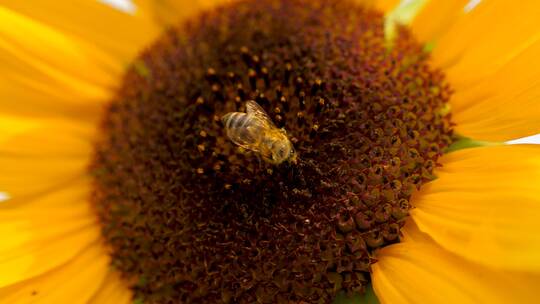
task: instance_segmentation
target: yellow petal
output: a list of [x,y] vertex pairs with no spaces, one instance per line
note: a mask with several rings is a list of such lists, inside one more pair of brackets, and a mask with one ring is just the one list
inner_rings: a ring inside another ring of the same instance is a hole
[[442,37],[459,19],[465,15],[465,8],[469,0],[457,0],[453,1],[429,1],[422,9],[412,22],[410,26],[416,38],[425,43],[436,43],[438,38]]
[[119,274],[115,271],[111,270],[103,282],[100,288],[97,292],[89,302],[88,304],[128,304],[132,303],[132,294],[126,283],[122,280]]
[[4,115],[0,115],[0,146],[6,141],[13,137],[26,132],[37,126],[36,122],[32,119],[14,116]]
[[468,149],[451,153],[441,158],[442,168],[436,172],[438,177],[435,181],[424,186],[412,199],[415,208],[411,212],[411,216],[420,228],[446,249],[465,258],[491,267],[527,271],[540,271],[540,194],[540,145],[515,145]]
[[[101,278],[106,275],[107,256],[103,253],[103,258],[93,256],[93,262],[87,261],[78,266],[80,274],[71,266],[88,247],[100,241],[100,231],[95,214],[88,202],[90,195],[90,181],[85,177],[90,153],[94,127],[72,122],[45,120],[33,120],[33,124],[0,144],[0,166],[2,170],[0,177],[0,191],[7,193],[10,199],[0,203],[0,234],[2,238],[0,245],[0,303],[74,303],[78,301],[85,303],[99,286]],[[82,269],[93,266],[92,270]],[[91,282],[81,282],[81,278]]]
[[9,200],[0,204],[0,234],[2,238],[0,245],[0,287],[16,283],[42,274],[63,264],[77,256],[82,250],[99,239],[100,233],[95,214],[88,203],[90,186],[88,182],[79,182],[67,186],[63,189],[27,200],[23,203]]
[[453,120],[456,124],[456,131],[471,138],[495,141],[504,141],[534,135],[540,132],[540,82],[540,62],[536,59],[540,53],[540,39],[511,59],[511,62],[503,66],[483,81],[467,89],[457,90],[452,98],[452,104]]
[[446,34],[438,38],[433,54],[434,59],[441,67],[445,67],[447,74],[458,90],[489,75],[498,68],[507,63],[516,55],[530,45],[532,41],[538,39],[540,21],[537,17],[540,12],[540,5],[533,1],[510,2],[505,0],[481,1],[478,6],[454,23]]
[[100,242],[89,246],[82,252],[70,261],[52,270],[37,277],[26,280],[4,288],[0,288],[0,303],[13,304],[34,303],[55,303],[86,304],[98,290],[108,272],[108,268],[109,258]]
[[19,13],[0,6],[0,112],[5,113],[33,115],[33,116],[66,115],[79,119],[89,117],[93,119],[99,114],[100,107],[110,95],[110,88],[116,84],[118,76],[122,69],[120,64],[98,49],[91,43],[70,36],[48,25],[31,19]]
[[86,41],[111,55],[123,65],[127,64],[145,45],[152,41],[159,32],[156,26],[148,16],[148,14],[140,8],[135,10],[132,14],[122,12],[96,0],[79,0],[75,1],[67,0],[45,1],[22,1],[0,0],[0,6],[4,6],[34,20],[68,35]]
[[[481,140],[503,141],[540,133],[540,101],[537,97],[540,93],[540,86],[537,80],[540,76],[540,64],[537,59],[540,48],[540,4],[534,1],[519,1],[492,0],[481,2],[467,14],[462,1],[443,4],[433,1],[414,24],[414,31],[424,39],[429,39],[435,35],[435,47],[432,52],[435,67],[443,68],[448,79],[456,93],[451,100],[454,121],[457,125],[456,131],[468,137]],[[440,26],[433,24],[442,19]]]
[[[157,24],[164,26],[179,24],[183,20],[187,18],[192,17],[202,10],[209,9],[213,7],[233,2],[235,0],[196,0],[187,2],[168,0],[161,1],[149,0],[134,0],[137,7],[141,8],[142,12],[151,16]],[[383,11],[383,12],[391,10],[399,4],[399,0],[353,0],[364,5],[371,6]]]
[[[515,272],[505,272],[473,263],[459,257],[445,250],[425,236],[416,236],[418,233],[412,225],[407,225],[404,232],[408,235],[404,242],[387,247],[377,252],[376,257],[378,261],[372,267],[372,280],[374,289],[381,303],[514,303],[536,303],[538,293],[537,289],[540,284],[540,275]],[[484,251],[485,256],[491,254]]]
[[9,193],[14,199],[25,198],[52,190],[61,186],[66,183],[85,175],[92,147],[91,145],[93,132],[93,127],[77,123],[40,121],[36,120],[37,126],[26,132],[4,141],[0,146],[0,191]]

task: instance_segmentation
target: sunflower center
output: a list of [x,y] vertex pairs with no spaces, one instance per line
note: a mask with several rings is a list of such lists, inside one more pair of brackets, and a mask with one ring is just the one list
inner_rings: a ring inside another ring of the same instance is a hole
[[[384,37],[382,14],[347,1],[262,0],[238,2],[208,12],[181,26],[171,28],[139,57],[126,74],[121,88],[107,109],[91,169],[95,176],[94,203],[103,227],[103,234],[110,246],[114,266],[131,280],[137,298],[149,303],[249,303],[330,302],[338,292],[361,293],[369,282],[369,272],[374,249],[399,241],[401,229],[409,211],[411,192],[432,179],[437,158],[451,141],[450,121],[445,106],[451,92],[440,73],[428,67],[427,56],[406,29],[400,28],[392,49],[388,49]],[[278,128],[284,128],[297,153],[297,162],[268,163],[262,160],[259,152],[241,148],[229,139],[220,117],[229,112],[245,112],[245,103],[250,100],[259,104]]]

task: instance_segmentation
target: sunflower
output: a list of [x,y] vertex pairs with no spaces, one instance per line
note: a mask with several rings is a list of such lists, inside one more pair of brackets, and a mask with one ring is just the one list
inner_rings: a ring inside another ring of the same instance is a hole
[[[122,11],[93,0],[72,1],[4,1],[0,6],[0,50],[2,54],[0,131],[0,303],[215,303],[348,302],[377,299],[383,303],[533,303],[540,285],[540,239],[538,235],[540,158],[539,146],[504,142],[540,133],[539,67],[540,41],[540,7],[535,1],[362,1],[199,1],[185,5],[175,1],[135,1]],[[298,163],[267,164],[256,153],[240,149],[225,136],[219,118],[228,112],[243,111],[246,100],[255,100],[286,133],[298,152]]]

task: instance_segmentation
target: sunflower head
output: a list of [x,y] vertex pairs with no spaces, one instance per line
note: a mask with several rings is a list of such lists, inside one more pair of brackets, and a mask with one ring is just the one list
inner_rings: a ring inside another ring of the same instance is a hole
[[[449,117],[442,114],[450,92],[440,73],[430,70],[420,47],[403,28],[393,50],[385,48],[382,15],[347,2],[259,1],[238,3],[211,11],[180,27],[172,28],[140,57],[126,76],[122,88],[109,108],[103,124],[103,138],[97,147],[93,167],[100,174],[96,179],[95,204],[103,224],[104,234],[112,247],[115,265],[126,274],[137,279],[136,291],[141,298],[152,300],[212,301],[239,302],[330,301],[339,291],[362,292],[368,282],[373,249],[398,241],[409,207],[408,200],[413,190],[431,179],[437,157],[450,142]],[[266,110],[278,126],[286,129],[300,156],[298,163],[272,166],[261,163],[254,154],[240,151],[226,137],[220,117],[231,111],[243,111],[245,100],[254,100]]]
[[[122,88],[109,107],[102,126],[103,136],[96,149],[93,170],[100,173],[95,180],[95,205],[103,224],[104,235],[112,247],[113,263],[118,269],[139,282],[135,287],[138,296],[153,301],[272,303],[290,301],[329,302],[340,290],[349,293],[363,292],[368,281],[373,250],[398,241],[409,207],[408,201],[413,190],[433,178],[432,171],[441,152],[451,141],[449,118],[442,113],[450,92],[441,74],[428,68],[423,50],[404,29],[400,30],[394,49],[388,50],[385,45],[382,15],[349,2],[335,1],[318,2],[265,0],[236,3],[208,12],[181,26],[172,28],[144,53],[125,77]],[[244,110],[246,100],[253,100],[263,107],[277,126],[285,128],[299,155],[297,164],[284,163],[276,166],[263,163],[254,154],[239,150],[227,137],[220,119],[225,113]]]

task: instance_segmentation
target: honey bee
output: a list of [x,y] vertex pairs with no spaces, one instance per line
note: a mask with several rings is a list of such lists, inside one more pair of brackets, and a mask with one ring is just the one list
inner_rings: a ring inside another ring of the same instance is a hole
[[246,102],[246,113],[238,112],[231,112],[224,115],[221,119],[225,127],[226,133],[230,140],[242,148],[259,153],[263,160],[269,163],[277,165],[285,161],[296,163],[297,157],[295,150],[284,129],[280,129],[275,126],[271,119],[261,106],[254,101],[251,100]]

